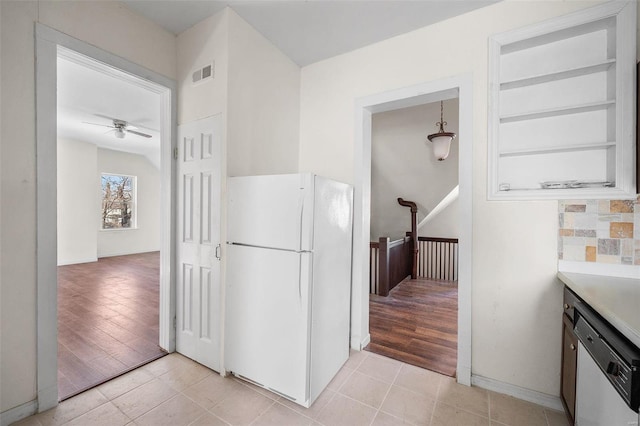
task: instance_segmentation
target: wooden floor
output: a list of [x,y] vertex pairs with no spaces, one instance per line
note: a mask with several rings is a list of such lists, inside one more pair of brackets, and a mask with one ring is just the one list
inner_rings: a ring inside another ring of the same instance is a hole
[[455,377],[457,358],[457,281],[432,280],[421,278],[414,280],[407,279],[394,288],[387,297],[370,294],[370,325],[371,343],[364,349],[398,360],[450,376]]
[[95,262],[58,267],[58,393],[62,400],[166,354],[159,348],[159,251],[132,255],[103,258]]

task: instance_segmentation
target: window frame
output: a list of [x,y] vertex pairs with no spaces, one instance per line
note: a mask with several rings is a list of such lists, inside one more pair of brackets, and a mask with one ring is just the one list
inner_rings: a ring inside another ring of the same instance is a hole
[[[100,218],[99,231],[108,232],[114,231],[118,232],[138,229],[138,204],[137,202],[138,176],[122,173],[102,172],[100,174]],[[131,216],[129,220],[130,226],[128,227],[123,227],[105,228],[103,217],[102,219],[103,209],[104,194],[103,180],[105,176],[122,178],[123,177],[130,178],[131,196],[129,208],[131,212]]]

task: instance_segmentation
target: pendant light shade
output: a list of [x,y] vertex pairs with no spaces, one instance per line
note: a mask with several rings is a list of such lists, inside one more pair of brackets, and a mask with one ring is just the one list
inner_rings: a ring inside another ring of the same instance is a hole
[[428,140],[432,143],[434,155],[438,161],[442,161],[448,157],[450,151],[450,147],[452,140],[456,137],[456,133],[449,132],[445,132],[444,127],[448,123],[443,120],[443,103],[441,100],[441,113],[440,122],[436,123],[436,126],[439,126],[439,131],[436,133],[428,135]]

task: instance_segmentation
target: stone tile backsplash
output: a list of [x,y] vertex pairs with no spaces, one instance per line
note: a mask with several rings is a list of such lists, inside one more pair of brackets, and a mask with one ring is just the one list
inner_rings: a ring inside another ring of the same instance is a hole
[[633,265],[640,265],[640,198],[636,200],[573,200],[559,201],[559,217],[558,258],[561,260]]

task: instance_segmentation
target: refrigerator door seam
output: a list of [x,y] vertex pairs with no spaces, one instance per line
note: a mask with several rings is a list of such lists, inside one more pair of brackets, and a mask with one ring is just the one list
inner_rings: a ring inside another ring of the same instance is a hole
[[302,256],[299,256],[299,265],[298,269],[299,275],[298,281],[299,299],[300,301],[302,298],[301,292],[302,274]]

